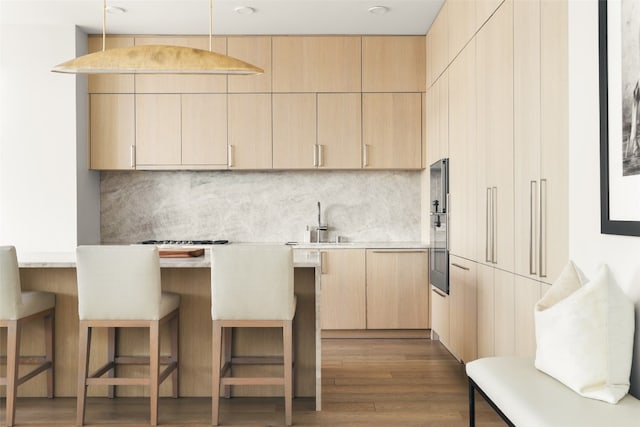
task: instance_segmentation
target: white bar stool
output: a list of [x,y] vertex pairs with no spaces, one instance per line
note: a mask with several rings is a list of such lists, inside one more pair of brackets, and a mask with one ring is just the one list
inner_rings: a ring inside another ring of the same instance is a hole
[[[180,297],[176,294],[161,292],[161,280],[158,249],[154,246],[79,246],[77,250],[78,309],[80,319],[77,402],[77,425],[84,425],[87,385],[109,385],[109,397],[115,397],[114,385],[148,385],[150,389],[150,425],[157,425],[159,386],[171,373],[174,397],[178,397],[178,325]],[[139,327],[149,328],[149,357],[120,356],[117,352],[116,328]],[[90,354],[91,330],[96,327],[109,328],[108,362],[92,374],[87,376]],[[149,365],[149,377],[115,377],[115,367],[121,365]],[[168,321],[171,325],[171,356],[160,358],[160,327]],[[160,365],[168,366],[160,374]]]
[[[285,425],[292,425],[293,370],[292,321],[295,315],[296,301],[294,294],[293,260],[291,248],[287,246],[260,245],[256,246],[231,245],[212,249],[211,295],[212,299],[213,347],[212,424],[218,426],[219,416],[219,402],[221,386],[225,388],[225,396],[230,396],[229,385],[283,385],[285,401]],[[283,331],[283,357],[245,358],[231,356],[232,328],[240,327],[281,327]],[[231,377],[231,368],[234,363],[241,364],[284,364],[283,377]],[[220,365],[224,354],[224,365]]]
[[[15,418],[15,402],[18,385],[34,377],[43,371],[47,371],[47,396],[53,399],[54,387],[54,320],[55,294],[43,292],[22,292],[21,287],[16,252],[14,246],[0,246],[0,327],[7,327],[7,336],[6,377],[0,378],[0,385],[6,385],[6,426],[13,426]],[[22,324],[34,319],[44,319],[45,347],[45,356],[38,356],[25,357],[19,355]],[[20,364],[37,365],[34,369],[19,378],[19,368]]]

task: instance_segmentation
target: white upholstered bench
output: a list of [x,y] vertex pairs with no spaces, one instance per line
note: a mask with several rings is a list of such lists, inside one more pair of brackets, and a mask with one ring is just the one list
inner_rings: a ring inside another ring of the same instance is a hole
[[616,405],[580,396],[565,385],[535,368],[533,359],[509,357],[492,357],[475,360],[466,364],[466,371],[469,378],[469,411],[470,427],[475,427],[475,400],[474,393],[476,389],[509,425],[521,427],[571,427],[575,426],[586,427],[615,427],[640,427],[640,401],[629,394]]

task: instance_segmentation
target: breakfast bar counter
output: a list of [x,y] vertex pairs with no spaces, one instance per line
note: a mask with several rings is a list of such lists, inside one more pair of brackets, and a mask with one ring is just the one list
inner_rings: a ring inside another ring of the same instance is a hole
[[[161,258],[162,289],[180,295],[180,348],[179,353],[180,375],[179,396],[211,396],[212,337],[210,272],[211,268],[210,250],[206,250],[204,256],[188,258]],[[22,289],[52,292],[56,294],[55,345],[55,396],[76,396],[78,344],[78,322],[75,253],[18,253]],[[316,397],[316,410],[321,408],[321,382],[319,305],[320,301],[320,258],[318,250],[294,249],[295,293],[297,297],[297,308],[294,320],[294,395],[300,397]],[[234,336],[233,353],[237,355],[278,354],[281,350],[281,333],[276,329],[261,329],[238,330]],[[121,353],[130,355],[145,354],[148,350],[148,338],[145,330],[128,327],[119,334],[117,344]],[[90,370],[95,369],[107,360],[106,331],[96,330],[93,336]],[[42,351],[42,325],[28,325],[22,345],[22,354],[36,354]],[[281,387],[235,386],[231,393],[236,396],[282,396]],[[19,388],[19,396],[45,396],[45,376],[40,376]],[[236,375],[269,375],[270,370],[283,369],[277,366],[239,367]],[[118,387],[117,396],[143,396],[148,394],[147,388],[139,386]],[[106,387],[95,386],[88,389],[89,396],[107,396]],[[161,396],[169,396],[171,384],[167,382],[161,386]],[[145,368],[137,367],[123,367],[122,375],[136,374],[130,370]],[[161,340],[163,352],[168,341],[168,331],[164,331]]]

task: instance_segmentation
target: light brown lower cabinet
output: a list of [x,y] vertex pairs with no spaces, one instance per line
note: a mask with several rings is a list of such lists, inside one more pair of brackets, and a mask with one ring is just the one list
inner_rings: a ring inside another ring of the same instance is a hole
[[477,359],[477,296],[476,263],[456,256],[450,256],[450,308],[449,312],[450,328],[450,336],[448,348],[457,359],[464,362],[468,362]]
[[322,329],[329,330],[379,329],[429,329],[428,250],[421,250],[335,249],[321,252],[322,263],[321,292],[321,321]]
[[440,342],[448,348],[450,340],[450,296],[431,286],[431,330],[437,335]]
[[547,286],[538,281],[516,275],[515,282],[514,300],[515,316],[515,352],[516,356],[528,357],[532,358],[535,357],[536,347],[535,326],[534,319],[534,310],[536,304],[543,294]]
[[366,298],[365,251],[361,249],[349,250],[336,249],[336,250],[321,251],[321,328],[326,330],[345,329],[366,329]]
[[427,329],[429,325],[428,250],[385,250],[369,249],[366,254],[367,270],[367,329]]

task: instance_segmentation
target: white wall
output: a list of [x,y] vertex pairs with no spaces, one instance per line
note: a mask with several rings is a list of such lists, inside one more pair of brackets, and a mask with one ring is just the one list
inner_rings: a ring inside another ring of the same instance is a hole
[[[598,32],[598,13],[596,0],[574,0],[569,3],[569,89],[570,109],[569,113],[570,163],[570,256],[588,276],[592,276],[601,263],[608,264],[617,282],[636,303],[636,348],[640,342],[640,237],[630,237],[600,234],[599,151],[599,111]],[[640,372],[633,372],[635,380],[634,389],[636,396],[640,396]],[[640,354],[636,354],[634,362],[640,371]]]
[[[50,73],[52,66],[76,56],[77,33],[75,26],[41,25],[12,25],[10,16],[2,16],[0,33],[0,244],[14,244],[19,251],[71,251],[78,243],[78,209],[90,209],[83,203],[78,204],[77,144],[86,144],[86,113],[77,114],[78,97],[87,97],[78,92],[75,76]],[[97,178],[81,183],[82,191],[95,195],[88,205],[95,205],[98,193]],[[85,136],[77,137],[83,131]]]

